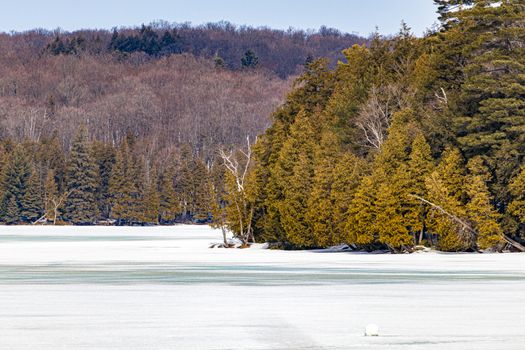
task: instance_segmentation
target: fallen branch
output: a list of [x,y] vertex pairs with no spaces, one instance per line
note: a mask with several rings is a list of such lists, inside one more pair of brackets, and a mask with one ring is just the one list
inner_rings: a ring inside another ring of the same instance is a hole
[[[419,200],[424,203],[429,205],[438,210],[462,226],[462,228],[470,232],[474,237],[478,237],[478,233],[467,223],[462,220],[456,216],[450,213],[444,209],[440,206],[429,201],[424,198],[414,194],[410,194],[410,196]],[[503,234],[502,237],[505,241],[505,242],[509,244],[521,252],[525,252],[525,247],[519,243],[513,240],[507,236]]]

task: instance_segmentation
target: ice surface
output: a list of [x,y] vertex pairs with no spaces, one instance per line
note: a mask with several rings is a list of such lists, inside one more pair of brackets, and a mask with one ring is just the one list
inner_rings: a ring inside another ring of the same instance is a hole
[[[525,254],[448,254],[426,253],[404,255],[285,251],[257,249],[208,249],[210,242],[221,242],[221,233],[204,226],[130,228],[108,227],[0,227],[0,349],[16,350],[99,349],[376,349],[523,349],[525,341]],[[377,324],[381,330],[379,337],[364,337],[364,328],[371,323]]]

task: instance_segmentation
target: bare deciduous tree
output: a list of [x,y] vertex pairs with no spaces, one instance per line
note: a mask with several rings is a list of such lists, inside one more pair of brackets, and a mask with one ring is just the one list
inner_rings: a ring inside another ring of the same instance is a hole
[[228,213],[226,223],[230,229],[235,232],[237,236],[242,242],[243,246],[247,246],[250,242],[254,242],[252,223],[254,208],[247,195],[246,190],[246,181],[251,162],[252,152],[252,146],[249,135],[246,139],[246,150],[239,150],[236,152],[232,150],[225,152],[222,148],[219,152],[221,158],[229,176],[229,180],[226,184],[227,190],[226,198],[231,209]]

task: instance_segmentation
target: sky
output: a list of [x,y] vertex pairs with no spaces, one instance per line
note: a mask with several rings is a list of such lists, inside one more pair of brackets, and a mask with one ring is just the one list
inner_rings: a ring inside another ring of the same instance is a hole
[[46,0],[19,0],[17,1],[5,1],[0,12],[0,32],[23,31],[36,28],[42,28],[51,30],[59,28],[69,31],[81,29],[109,29],[122,26],[136,26],[158,20],[164,20],[170,23],[179,23],[190,22],[195,25],[224,20],[240,25],[263,26],[279,29],[287,29],[291,27],[298,29],[318,29],[322,24],[349,33],[357,33],[366,36],[373,32],[377,26],[381,34],[392,34],[397,32],[403,19],[411,28],[416,35],[420,35],[435,23],[437,18],[432,0],[250,0]]

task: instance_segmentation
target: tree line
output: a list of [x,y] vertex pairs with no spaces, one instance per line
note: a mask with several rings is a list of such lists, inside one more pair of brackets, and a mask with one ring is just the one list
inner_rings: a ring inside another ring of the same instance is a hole
[[164,21],[160,21],[138,27],[123,27],[110,30],[83,30],[72,32],[38,30],[0,35],[0,46],[3,52],[12,52],[18,55],[44,56],[49,55],[93,56],[110,54],[119,60],[154,60],[171,55],[190,54],[196,57],[214,60],[226,69],[237,70],[253,66],[246,66],[243,59],[251,52],[257,57],[259,68],[273,73],[283,79],[300,73],[304,62],[307,58],[329,57],[333,65],[342,58],[341,51],[345,48],[357,43],[365,43],[366,39],[357,35],[344,33],[332,28],[322,27],[318,30],[278,30],[262,27],[237,26],[228,22],[210,23],[198,26],[187,24],[171,24]]
[[0,222],[7,224],[33,224],[37,223],[86,225],[101,224],[136,225],[159,224],[171,224],[177,222],[205,223],[209,221],[211,213],[210,208],[211,197],[210,188],[218,188],[223,175],[218,163],[207,162],[194,152],[190,146],[184,146],[160,163],[146,157],[141,150],[141,144],[129,133],[117,147],[97,141],[90,141],[86,126],[80,126],[75,135],[68,153],[64,152],[56,133],[36,143],[27,141],[23,143],[3,142],[0,147]]
[[333,70],[324,59],[310,63],[283,105],[273,114],[273,124],[253,146],[252,164],[244,185],[238,192],[244,211],[234,210],[239,204],[228,204],[218,226],[224,225],[246,239],[267,241],[286,248],[321,248],[345,243],[356,249],[387,249],[393,252],[411,251],[418,245],[431,246],[443,251],[461,251],[525,249],[521,244],[525,236],[525,166],[524,162],[525,112],[525,6],[521,1],[459,0],[437,0],[442,27],[417,39],[404,23],[398,35],[387,39],[376,34],[368,45],[356,45],[343,51],[346,59]]

